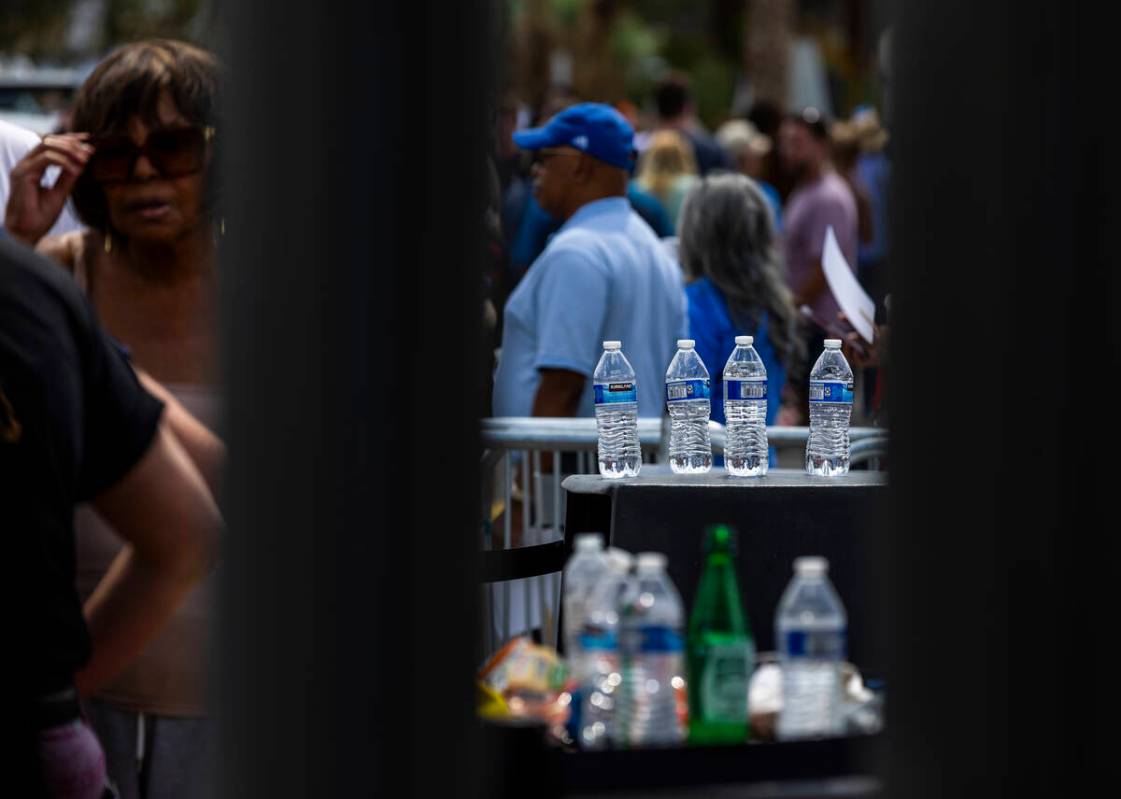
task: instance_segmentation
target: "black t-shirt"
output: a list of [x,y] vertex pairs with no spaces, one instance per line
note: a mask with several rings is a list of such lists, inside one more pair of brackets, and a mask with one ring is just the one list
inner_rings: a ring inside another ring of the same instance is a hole
[[89,657],[90,643],[75,585],[74,506],[118,482],[139,461],[154,439],[163,405],[142,388],[131,368],[99,325],[90,306],[65,271],[0,233],[0,496],[0,521],[5,571],[20,578],[23,594],[9,610],[13,622],[6,632],[4,641],[27,671],[18,692],[28,697],[59,689]]

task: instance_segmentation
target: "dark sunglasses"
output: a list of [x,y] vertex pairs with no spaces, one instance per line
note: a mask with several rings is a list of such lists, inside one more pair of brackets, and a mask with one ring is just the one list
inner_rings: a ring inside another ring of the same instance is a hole
[[182,127],[150,131],[143,146],[137,146],[129,136],[117,135],[100,138],[91,142],[95,150],[86,171],[98,183],[128,182],[131,178],[137,161],[143,154],[165,179],[179,177],[200,172],[205,164],[206,145],[213,138],[214,129],[210,127]]
[[554,149],[543,149],[534,150],[530,163],[537,164],[544,164],[552,157],[575,156],[581,156],[585,153]]

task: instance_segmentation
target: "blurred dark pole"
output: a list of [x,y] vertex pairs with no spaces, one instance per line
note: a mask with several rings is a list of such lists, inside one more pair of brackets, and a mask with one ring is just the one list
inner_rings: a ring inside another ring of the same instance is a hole
[[550,21],[550,10],[548,0],[526,0],[524,28],[520,29],[518,33],[521,38],[519,50],[519,69],[520,75],[516,76],[517,84],[521,86],[523,96],[535,113],[539,111],[552,82],[550,58],[555,44],[555,32]]
[[893,754],[887,796],[1079,796],[1101,791],[1108,746],[1117,716],[1118,677],[1109,650],[1117,603],[1116,515],[1112,510],[1119,435],[1109,385],[1118,368],[1116,231],[1121,229],[1116,97],[1116,47],[1103,5],[1044,1],[983,4],[959,0],[909,0],[898,4],[893,76],[892,317],[893,329],[891,374],[893,518],[882,557],[889,642],[894,653],[887,707]]
[[472,730],[477,613],[478,477],[477,421],[481,404],[481,271],[485,136],[490,115],[491,19],[487,4],[333,2],[289,4],[245,0],[226,5],[224,57],[229,79],[223,140],[227,237],[222,248],[225,366],[229,392],[227,435],[230,446],[218,702],[222,724],[220,791],[223,797],[474,796],[478,739]]
[[868,51],[866,43],[866,36],[868,25],[867,19],[870,14],[874,0],[845,0],[844,22],[848,40],[848,56],[855,69],[862,71],[868,66]]
[[747,0],[747,10],[745,17],[744,46],[744,70],[751,82],[755,102],[769,101],[784,109],[787,102],[788,84],[789,48],[795,25],[797,10],[795,0]]

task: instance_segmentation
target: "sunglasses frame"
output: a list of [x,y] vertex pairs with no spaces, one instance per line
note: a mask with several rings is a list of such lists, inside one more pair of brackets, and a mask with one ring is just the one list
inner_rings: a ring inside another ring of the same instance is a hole
[[[124,183],[130,181],[140,156],[145,156],[163,178],[176,178],[198,173],[205,167],[205,148],[214,139],[215,129],[210,126],[181,126],[183,127],[155,129],[149,133],[143,145],[137,146],[128,135],[120,134],[102,137],[91,142],[94,147],[94,154],[88,167],[91,178],[96,182],[102,184]],[[153,138],[157,138],[164,133],[180,133],[186,131],[201,133],[202,141],[198,145],[199,153],[197,159],[199,163],[190,169],[182,171],[169,168],[163,157],[152,148]],[[109,177],[98,175],[98,153],[109,143],[129,152],[128,157],[127,170],[121,172],[122,176],[117,176],[118,170],[113,170]]]
[[533,155],[531,159],[532,163],[543,164],[550,158],[554,157],[573,156],[582,156],[586,153],[549,148],[542,148],[532,151]]

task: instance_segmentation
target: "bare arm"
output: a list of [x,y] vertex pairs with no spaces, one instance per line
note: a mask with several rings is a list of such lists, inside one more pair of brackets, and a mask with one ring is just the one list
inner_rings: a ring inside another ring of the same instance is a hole
[[[561,369],[541,369],[541,381],[534,399],[532,415],[536,417],[572,417],[576,415],[586,379],[583,374]],[[546,472],[552,472],[553,462],[552,453],[541,453],[541,469]]]
[[576,415],[580,399],[586,380],[584,375],[564,369],[541,369],[541,381],[534,399],[532,415],[536,417],[572,417]]
[[123,479],[94,499],[97,509],[128,543],[86,603],[85,614],[92,641],[92,657],[74,679],[83,696],[94,692],[141,652],[145,644],[161,629],[192,585],[206,573],[213,562],[221,519],[205,483],[167,425],[163,421],[148,451]]
[[220,495],[221,477],[226,455],[225,445],[218,437],[193,415],[161,384],[144,371],[136,367],[136,374],[146,390],[165,403],[164,421],[205,481],[212,496],[217,500]]
[[795,305],[812,304],[820,294],[829,289],[820,258],[811,265],[807,274],[795,291]]

